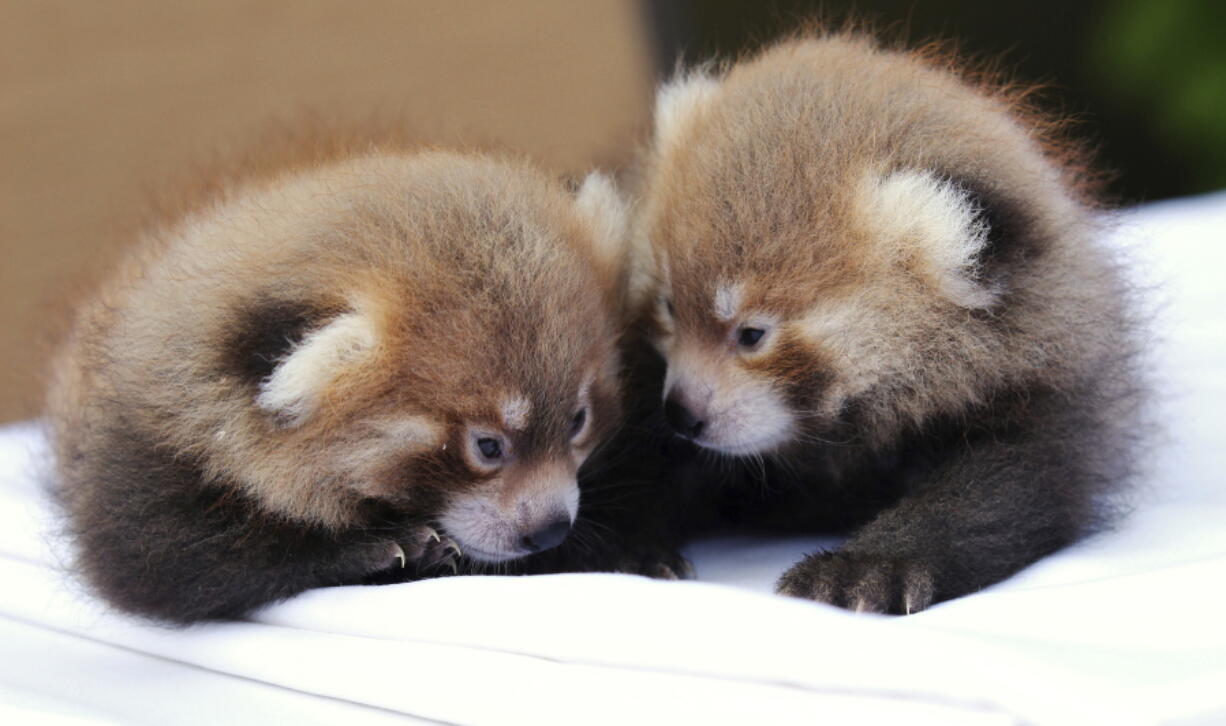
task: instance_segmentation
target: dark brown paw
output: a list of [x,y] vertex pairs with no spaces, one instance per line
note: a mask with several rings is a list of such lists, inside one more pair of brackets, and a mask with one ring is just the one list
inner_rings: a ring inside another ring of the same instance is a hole
[[932,604],[935,592],[935,580],[932,568],[913,560],[855,553],[824,552],[808,556],[785,573],[777,583],[776,590],[781,594],[827,603],[858,612],[909,614],[921,611]]
[[430,575],[457,574],[462,553],[457,544],[450,538],[440,534],[431,526],[421,525],[412,528],[394,539],[371,545],[366,560],[366,574],[382,573],[394,580]]
[[654,579],[677,580],[694,578],[694,572],[691,563],[677,551],[663,548],[641,548],[623,553],[614,568],[616,572],[646,576]]
[[449,537],[440,534],[434,528],[427,525],[422,525],[411,530],[401,543],[397,543],[402,547],[403,557],[402,565],[414,568],[419,575],[457,574],[462,551],[457,543]]

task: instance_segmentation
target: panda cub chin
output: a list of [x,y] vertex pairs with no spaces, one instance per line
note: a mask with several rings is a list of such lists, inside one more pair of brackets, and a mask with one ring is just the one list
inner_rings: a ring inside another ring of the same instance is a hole
[[667,426],[698,450],[692,461],[674,464],[666,478],[677,501],[663,537],[724,525],[844,531],[849,537],[839,550],[810,554],[785,573],[776,586],[784,594],[871,612],[908,613],[990,586],[1102,525],[1132,470],[1141,391],[1136,370],[1137,346],[1126,286],[1110,252],[1098,245],[1084,170],[1071,150],[1061,149],[1010,91],[971,78],[941,59],[881,48],[863,36],[837,36],[786,41],[717,73],[692,72],[663,87],[658,96],[655,136],[642,171],[637,239],[640,263],[633,285],[644,307],[646,334],[666,363],[658,398]]
[[593,175],[575,196],[527,164],[445,152],[371,151],[351,154],[329,149],[320,159],[222,184],[213,199],[147,235],[100,291],[85,303],[55,362],[47,409],[59,487],[81,574],[111,604],[131,613],[176,623],[237,616],[309,588],[483,567],[551,549],[567,537],[580,505],[576,471],[618,421],[620,294],[624,211],[607,180]]

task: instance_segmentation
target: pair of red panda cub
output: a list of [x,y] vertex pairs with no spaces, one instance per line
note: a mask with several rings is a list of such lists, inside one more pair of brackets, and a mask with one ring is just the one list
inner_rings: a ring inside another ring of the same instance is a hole
[[659,90],[653,139],[628,190],[595,173],[573,194],[527,164],[440,151],[371,150],[226,186],[213,201],[149,236],[82,312],[54,367],[48,407],[61,495],[78,548],[78,568],[97,591],[122,610],[172,622],[234,617],[309,588],[468,571],[618,570],[665,576],[685,574],[678,548],[687,536],[716,526],[821,529],[850,533],[841,549],[809,555],[781,576],[780,592],[859,610],[907,614],[995,583],[1095,527],[1129,470],[1138,394],[1126,291],[1111,257],[1095,246],[1082,169],[1057,150],[1011,95],[919,54],[884,50],[862,36],[837,35],[783,42],[721,72],[684,75]]

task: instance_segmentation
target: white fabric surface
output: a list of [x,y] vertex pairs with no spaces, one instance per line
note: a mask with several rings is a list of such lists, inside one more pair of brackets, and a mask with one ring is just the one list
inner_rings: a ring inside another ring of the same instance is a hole
[[1218,421],[1226,405],[1226,333],[1222,271],[1226,266],[1226,194],[1148,206],[1122,215],[1114,236],[1132,251],[1162,301],[1155,348],[1165,429],[1133,516],[1120,528],[1044,560],[1003,584],[904,619],[856,614],[768,594],[777,574],[820,539],[727,538],[696,543],[690,550],[700,582],[660,582],[620,575],[565,575],[529,578],[463,577],[392,586],[319,590],[266,610],[250,621],[174,631],[142,624],[110,611],[64,577],[37,481],[46,460],[41,435],[32,424],[0,431],[0,722],[17,724],[281,722],[368,724],[430,722],[465,724],[790,723],[839,722],[1122,724],[1226,722],[1226,629],[1219,614],[1226,599],[1226,438]]

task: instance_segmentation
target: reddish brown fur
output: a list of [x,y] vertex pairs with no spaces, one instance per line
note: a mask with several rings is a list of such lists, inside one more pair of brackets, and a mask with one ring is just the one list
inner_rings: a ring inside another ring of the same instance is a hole
[[[56,361],[47,405],[61,488],[81,550],[84,575],[124,608],[176,620],[234,614],[301,589],[358,577],[389,559],[389,521],[428,523],[464,492],[494,491],[507,501],[537,486],[539,471],[568,476],[618,419],[617,361],[620,260],[593,237],[604,221],[585,216],[560,186],[526,163],[437,151],[404,151],[326,136],[308,143],[285,144],[286,154],[218,176],[176,205],[181,215],[157,225],[86,305]],[[374,346],[363,346],[308,387],[312,406],[296,421],[255,404],[301,343],[347,315],[374,332]],[[517,456],[504,472],[476,471],[467,458],[471,424],[500,432],[502,397],[521,394],[533,404],[528,429],[508,435]],[[590,385],[590,434],[573,447],[567,434],[585,382]],[[182,602],[192,587],[223,577],[216,599]],[[136,505],[175,513],[165,528],[142,519]],[[262,563],[298,556],[302,570],[285,571]],[[198,541],[216,541],[215,551],[186,553]],[[233,574],[246,561],[251,572]]]
[[[907,612],[991,583],[1100,524],[1106,503],[1129,475],[1141,391],[1135,367],[1136,339],[1124,284],[1112,256],[1095,243],[1094,192],[1097,182],[1077,147],[1031,106],[1032,89],[1001,83],[998,74],[971,71],[942,45],[910,51],[882,47],[861,34],[796,37],[662,93],[657,137],[645,157],[639,188],[637,300],[670,367],[665,392],[693,411],[716,450],[757,455],[741,473],[756,484],[765,473],[804,492],[783,497],[779,510],[842,526],[861,525],[841,552],[813,555],[781,580],[782,591],[853,607]],[[751,429],[718,438],[721,421],[784,421],[787,434],[756,439]],[[736,341],[739,329],[770,329],[760,348],[746,349]],[[719,314],[721,295],[734,288],[740,312],[729,321]],[[721,478],[700,467],[668,475],[676,481]],[[688,430],[690,424],[678,413],[673,424]]]

